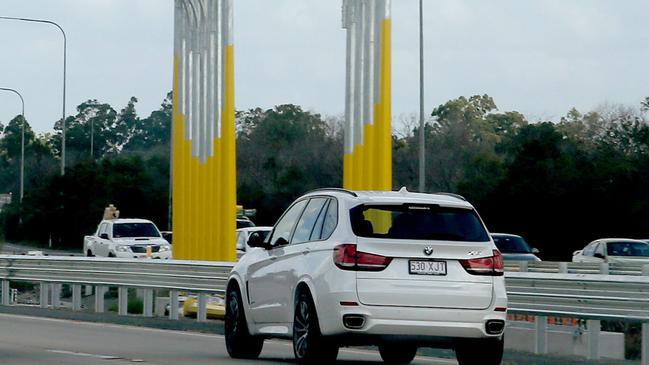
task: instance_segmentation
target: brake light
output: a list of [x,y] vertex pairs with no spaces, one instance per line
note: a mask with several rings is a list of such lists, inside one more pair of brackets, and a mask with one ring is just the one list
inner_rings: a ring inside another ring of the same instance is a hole
[[357,246],[354,244],[343,244],[335,247],[334,250],[333,257],[335,265],[341,269],[345,270],[360,271],[383,271],[391,262],[393,258],[357,251]]
[[460,263],[468,273],[475,275],[479,275],[502,276],[504,272],[504,263],[502,255],[498,250],[493,250],[493,256],[484,258],[473,259],[465,260],[459,260]]

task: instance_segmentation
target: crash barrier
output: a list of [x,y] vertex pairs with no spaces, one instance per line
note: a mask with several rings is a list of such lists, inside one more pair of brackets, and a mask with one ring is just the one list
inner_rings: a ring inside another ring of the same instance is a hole
[[65,257],[37,257],[0,255],[1,304],[6,306],[11,304],[10,287],[12,282],[25,282],[40,283],[40,291],[39,305],[44,308],[61,308],[60,296],[62,284],[70,284],[72,291],[72,310],[81,310],[82,286],[89,288],[94,287],[95,297],[95,311],[101,313],[105,311],[104,295],[110,287],[118,287],[118,312],[121,316],[127,314],[129,288],[141,289],[143,300],[143,315],[149,317],[153,315],[153,292],[157,289],[168,290],[171,303],[169,313],[170,319],[178,319],[178,296],[180,291],[198,293],[198,320],[205,320],[207,298],[208,294],[224,294],[226,281],[233,264],[224,262],[183,261],[179,260],[170,261],[105,258]]
[[586,274],[628,275],[649,275],[649,265],[645,264],[621,263],[586,263],[564,262],[541,261],[539,262],[515,261],[507,261],[505,264],[505,271],[512,272],[526,272],[549,273],[563,273]]
[[[95,293],[95,312],[104,312],[104,292],[110,287],[118,287],[118,314],[127,315],[127,296],[129,288],[141,289],[144,293],[144,316],[152,316],[153,289],[169,290],[170,297],[169,319],[178,319],[178,292],[183,291],[198,293],[199,297],[198,320],[205,320],[207,294],[224,294],[226,281],[233,263],[166,260],[109,259],[76,257],[33,257],[0,255],[0,272],[2,305],[10,305],[11,282],[19,281],[40,283],[40,307],[60,307],[60,291],[62,283],[72,286],[72,310],[81,310],[82,286],[93,286]],[[614,268],[628,275],[614,275],[566,272],[572,270],[593,270],[592,265],[557,264],[558,272],[507,272],[505,276],[509,300],[508,313],[535,316],[535,352],[541,354],[547,353],[547,318],[553,316],[585,319],[590,332],[588,358],[599,359],[599,335],[602,319],[642,322],[642,365],[649,365],[649,276],[627,274],[645,272],[643,267],[625,270]],[[518,268],[530,270],[534,265],[519,264]],[[598,265],[600,270],[612,268]]]

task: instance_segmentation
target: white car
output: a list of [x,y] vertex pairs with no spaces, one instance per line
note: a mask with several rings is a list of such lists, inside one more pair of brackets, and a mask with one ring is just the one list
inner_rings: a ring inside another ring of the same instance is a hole
[[582,250],[574,251],[572,260],[573,262],[608,263],[628,263],[649,264],[649,243],[641,240],[618,238],[610,238],[608,239],[599,239],[590,243]]
[[269,234],[273,227],[267,226],[258,226],[254,227],[240,228],[236,230],[236,243],[237,257],[239,258],[249,251],[251,247],[248,244],[250,237],[254,234],[260,235],[261,239],[265,239],[268,234]]
[[86,256],[94,256],[128,258],[172,259],[171,245],[161,235],[158,229],[153,222],[143,219],[112,219],[110,220],[103,220],[99,225],[94,235],[84,237],[84,245],[83,249]]
[[384,361],[391,364],[406,364],[413,360],[418,347],[445,347],[454,348],[460,365],[495,365],[501,363],[507,304],[502,257],[473,207],[461,197],[447,194],[423,194],[406,192],[357,192],[340,189],[322,189],[308,193],[295,201],[280,218],[266,241],[251,240],[250,246],[264,248],[249,251],[234,267],[228,280],[226,296],[225,337],[227,351],[233,358],[257,358],[267,337],[292,339],[295,357],[300,364],[333,363],[341,346],[376,344]]

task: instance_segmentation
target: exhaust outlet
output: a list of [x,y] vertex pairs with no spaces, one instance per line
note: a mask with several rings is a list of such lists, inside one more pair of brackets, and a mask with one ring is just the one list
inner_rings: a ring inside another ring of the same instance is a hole
[[343,316],[343,323],[346,328],[353,329],[360,329],[364,326],[365,322],[365,319],[363,315],[353,314],[347,314]]
[[487,334],[494,335],[501,334],[504,330],[505,325],[505,321],[501,320],[490,320],[486,322],[486,330]]

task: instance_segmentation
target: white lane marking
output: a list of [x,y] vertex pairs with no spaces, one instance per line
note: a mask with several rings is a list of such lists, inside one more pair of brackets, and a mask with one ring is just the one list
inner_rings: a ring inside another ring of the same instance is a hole
[[78,352],[62,350],[47,350],[47,352],[74,356],[83,357],[89,357],[98,359],[109,360],[115,360],[122,359],[121,357],[106,355],[91,354],[87,353]]

